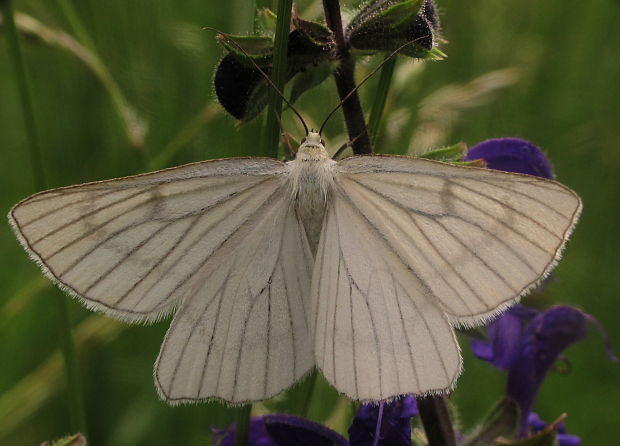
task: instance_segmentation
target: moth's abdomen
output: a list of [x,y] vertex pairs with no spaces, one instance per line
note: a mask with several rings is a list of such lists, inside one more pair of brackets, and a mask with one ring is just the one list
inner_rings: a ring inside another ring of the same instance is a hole
[[310,245],[314,254],[318,245],[322,223],[330,198],[333,185],[333,167],[336,163],[329,158],[318,161],[298,159],[290,163],[291,169],[291,192],[297,213],[306,231]]

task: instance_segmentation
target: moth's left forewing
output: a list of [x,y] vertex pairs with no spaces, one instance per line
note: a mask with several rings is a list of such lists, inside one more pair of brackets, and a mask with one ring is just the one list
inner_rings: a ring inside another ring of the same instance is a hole
[[49,278],[90,308],[127,321],[154,320],[168,313],[177,306],[195,274],[194,270],[213,252],[219,241],[226,239],[236,226],[254,212],[277,189],[285,167],[278,160],[246,158],[234,160],[211,160],[139,175],[60,188],[38,193],[19,202],[9,211],[9,221],[23,247]]
[[581,200],[572,190],[556,182],[531,176],[476,168],[459,167],[444,163],[407,157],[389,156],[352,157],[339,163],[338,185],[355,205],[373,221],[388,243],[396,248],[406,265],[421,279],[436,301],[456,323],[473,324],[482,322],[516,300],[548,274],[557,261],[581,211]]

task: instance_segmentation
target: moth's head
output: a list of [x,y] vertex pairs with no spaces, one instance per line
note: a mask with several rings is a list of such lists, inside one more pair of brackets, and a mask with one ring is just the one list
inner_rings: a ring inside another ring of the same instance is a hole
[[305,138],[303,138],[296,155],[296,160],[309,161],[319,161],[329,159],[329,156],[324,146],[324,142],[321,138],[320,133],[314,131],[310,131]]
[[324,148],[325,144],[321,137],[320,133],[311,130],[306,137],[301,140],[300,148],[320,148],[318,147]]

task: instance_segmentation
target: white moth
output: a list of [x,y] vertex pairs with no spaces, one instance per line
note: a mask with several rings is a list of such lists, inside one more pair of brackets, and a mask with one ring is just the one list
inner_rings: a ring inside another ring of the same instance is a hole
[[512,304],[546,276],[557,261],[582,208],[580,198],[565,186],[545,179],[400,156],[357,156],[337,162],[328,157],[318,133],[311,132],[301,145],[294,161],[256,158],[223,159],[200,162],[146,174],[55,189],[33,195],[17,204],[8,215],[19,241],[48,277],[90,308],[129,322],[152,321],[177,310],[155,365],[154,376],[159,395],[172,404],[214,398],[236,403],[262,400],[277,395],[316,367],[338,391],[356,400],[378,401],[404,394],[424,394],[453,388],[462,362],[453,327],[480,325]]

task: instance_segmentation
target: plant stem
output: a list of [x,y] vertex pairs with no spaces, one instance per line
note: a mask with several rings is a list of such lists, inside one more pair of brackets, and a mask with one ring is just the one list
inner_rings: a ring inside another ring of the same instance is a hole
[[[283,91],[287,70],[288,37],[290,32],[290,27],[292,4],[292,0],[278,0],[275,40],[271,76],[272,81],[279,91]],[[264,129],[262,155],[273,157],[277,157],[280,134],[280,126],[278,120],[282,110],[282,99],[277,91],[270,89],[269,96],[269,104],[267,112],[266,123]]]
[[318,370],[314,370],[309,376],[304,384],[306,387],[306,392],[303,398],[301,413],[301,415],[307,419],[310,407],[310,404],[316,383],[318,374]]
[[[338,92],[341,100],[356,88],[354,77],[355,61],[350,53],[344,37],[339,1],[337,0],[323,0],[323,3],[327,24],[330,29],[334,34],[337,50],[337,55],[340,61],[340,64],[334,75]],[[372,148],[358,94],[356,92],[343,102],[342,106],[349,138],[353,142],[352,146],[354,154],[367,154],[372,153]]]
[[214,102],[209,102],[191,119],[184,125],[181,129],[149,162],[147,167],[149,171],[162,169],[168,166],[175,155],[191,141],[195,138],[196,134],[209,122],[213,120],[220,112],[220,108]]
[[254,30],[256,7],[256,0],[232,0],[231,5],[233,13],[231,16],[231,32],[237,34],[252,33]]
[[13,63],[15,76],[22,107],[22,111],[31,164],[32,164],[34,185],[37,191],[45,189],[46,181],[41,157],[41,153],[38,136],[33,113],[31,97],[22,56],[18,40],[18,36],[15,24],[11,0],[6,0],[1,2],[8,48],[9,56]]
[[385,63],[381,71],[378,87],[377,87],[369,120],[368,127],[372,144],[375,149],[379,134],[382,116],[387,98],[396,62],[396,57],[394,56]]
[[235,446],[248,446],[250,422],[251,413],[252,405],[248,404],[237,409],[237,414],[235,442]]
[[[77,40],[76,44],[82,47],[82,51],[75,51],[79,58],[82,53],[82,59],[93,69],[104,85],[111,97],[111,99],[124,126],[132,147],[142,150],[142,155],[147,163],[148,155],[144,149],[144,138],[147,128],[146,124],[138,115],[135,109],[129,105],[128,101],[104,64],[91,37],[73,4],[73,0],[57,0],[66,18],[73,33]],[[67,40],[58,38],[58,44]],[[83,53],[87,53],[85,58]]]
[[87,436],[87,428],[81,379],[75,348],[72,330],[72,326],[67,297],[56,288],[54,292],[59,320],[59,342],[65,365],[65,371],[69,389],[68,393],[69,401],[71,431],[74,433],[81,433]]
[[74,6],[72,0],[57,0],[68,22],[71,29],[78,40],[85,46],[95,53],[96,53],[94,43],[87,31]]
[[107,68],[96,53],[65,32],[47,26],[27,14],[17,13],[14,18],[19,31],[29,37],[34,36],[51,46],[58,47],[69,52],[83,62],[94,73],[110,96],[113,104],[122,122],[132,147],[139,148],[143,146],[147,125],[138,115],[136,111],[128,102]]
[[417,405],[428,442],[428,446],[456,446],[456,442],[455,435],[449,414],[445,398],[446,397],[437,395],[417,398]]
[[[46,181],[44,173],[38,136],[26,72],[18,40],[12,7],[10,0],[1,1],[9,51],[15,71],[16,81],[22,106],[22,111],[33,172],[34,183],[37,190],[42,190],[46,188]],[[64,360],[69,390],[71,431],[76,432],[86,433],[86,426],[84,406],[79,372],[72,335],[69,311],[67,299],[56,289],[55,296],[59,320],[57,325],[59,330],[59,341]]]

